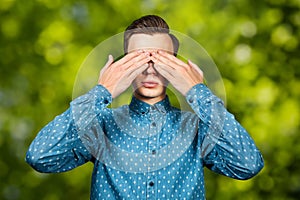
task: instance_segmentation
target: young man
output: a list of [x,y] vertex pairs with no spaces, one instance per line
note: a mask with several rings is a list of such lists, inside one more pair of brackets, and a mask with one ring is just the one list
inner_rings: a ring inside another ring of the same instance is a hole
[[[68,171],[89,161],[94,163],[91,191],[91,199],[205,199],[203,168],[205,166],[218,173],[237,179],[249,179],[258,173],[263,167],[263,158],[251,138],[245,130],[224,107],[220,99],[215,96],[203,83],[203,73],[191,60],[186,63],[176,58],[178,47],[178,41],[169,31],[169,27],[163,19],[157,16],[149,15],[134,21],[127,29],[124,36],[124,42],[125,56],[118,61],[114,61],[113,57],[109,56],[108,61],[101,71],[97,85],[86,94],[72,101],[69,109],[57,117],[41,130],[30,146],[26,156],[27,162],[37,171],[49,173]],[[181,111],[171,106],[166,93],[167,84],[172,84],[186,99],[195,113]],[[113,100],[132,85],[134,90],[130,104],[115,109],[111,109],[107,107]]]

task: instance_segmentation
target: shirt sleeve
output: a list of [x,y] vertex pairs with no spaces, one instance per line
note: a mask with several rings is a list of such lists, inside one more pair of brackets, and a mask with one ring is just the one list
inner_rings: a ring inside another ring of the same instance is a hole
[[26,154],[26,162],[30,164],[37,171],[46,173],[61,172],[67,171],[79,166],[92,159],[93,157],[83,142],[79,134],[80,130],[81,130],[95,119],[97,115],[105,110],[108,104],[112,101],[111,95],[102,85],[97,85],[86,94],[79,97],[70,103],[70,107],[63,113],[55,117],[55,119],[48,124],[40,131],[32,142]]
[[188,92],[186,97],[188,102],[200,119],[198,133],[201,142],[201,156],[206,167],[220,174],[237,179],[248,179],[254,176],[263,168],[264,164],[262,156],[255,144],[253,140],[244,128],[236,120],[234,116],[226,110],[222,101],[217,97],[203,84],[196,85]]

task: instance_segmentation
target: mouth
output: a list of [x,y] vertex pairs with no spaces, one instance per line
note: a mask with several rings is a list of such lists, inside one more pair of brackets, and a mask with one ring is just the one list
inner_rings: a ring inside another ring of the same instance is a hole
[[151,81],[144,81],[146,82],[142,82],[142,86],[146,88],[154,88],[159,84],[157,82]]

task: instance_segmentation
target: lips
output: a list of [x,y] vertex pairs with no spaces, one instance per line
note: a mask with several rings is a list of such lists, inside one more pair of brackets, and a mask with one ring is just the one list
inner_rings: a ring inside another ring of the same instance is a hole
[[148,88],[154,88],[159,84],[157,82],[151,81],[144,81],[146,82],[142,82],[142,86]]

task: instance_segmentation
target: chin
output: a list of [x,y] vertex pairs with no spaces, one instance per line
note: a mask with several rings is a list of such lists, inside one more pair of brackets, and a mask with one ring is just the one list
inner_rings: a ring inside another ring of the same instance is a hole
[[147,99],[155,98],[159,98],[163,99],[164,98],[166,94],[165,93],[165,89],[163,88],[154,88],[148,89],[150,88],[143,88],[143,87],[138,89],[134,92],[137,98],[138,97],[139,97]]

